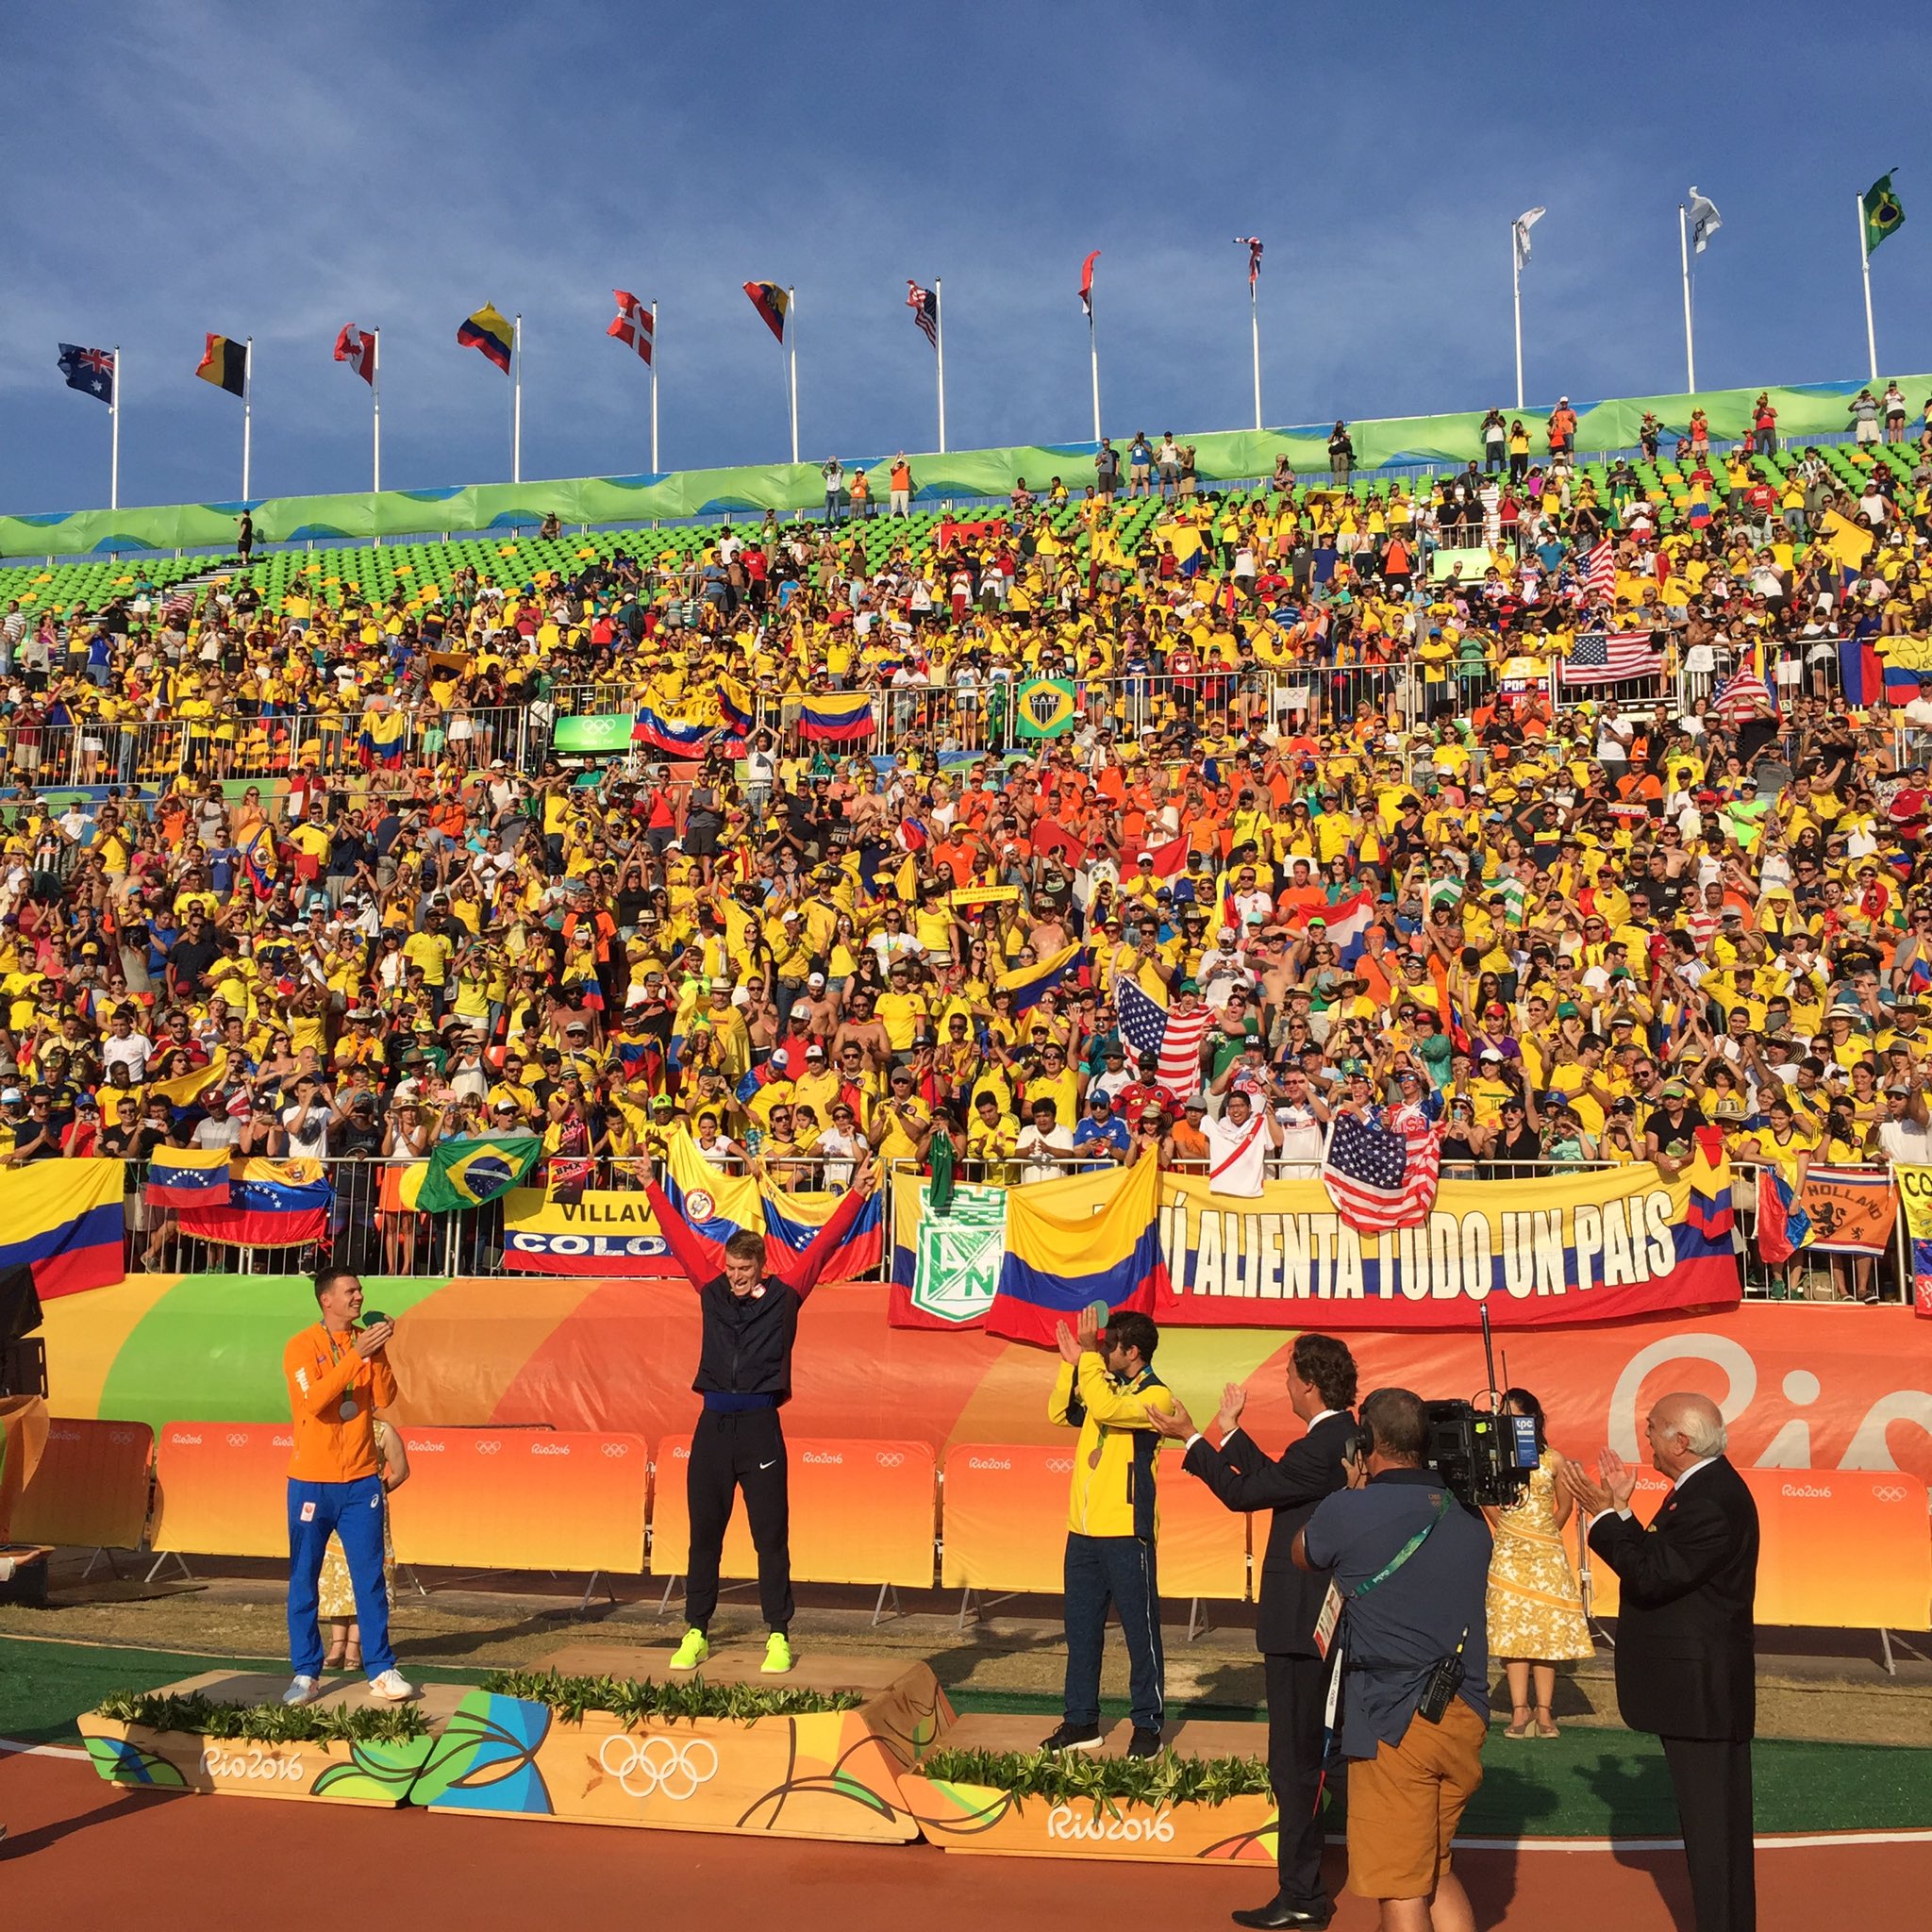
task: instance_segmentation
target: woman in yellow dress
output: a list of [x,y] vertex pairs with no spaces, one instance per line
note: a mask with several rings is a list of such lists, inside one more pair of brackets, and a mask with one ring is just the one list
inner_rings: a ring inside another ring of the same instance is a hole
[[1485,1510],[1494,1537],[1487,1596],[1488,1639],[1491,1657],[1503,1659],[1513,1706],[1507,1738],[1555,1738],[1558,1733],[1551,1709],[1557,1662],[1591,1657],[1593,1646],[1582,1610],[1579,1590],[1563,1543],[1562,1531],[1573,1510],[1572,1497],[1555,1480],[1564,1459],[1547,1444],[1542,1406],[1529,1391],[1514,1387],[1504,1394],[1504,1413],[1533,1419],[1540,1456],[1538,1466],[1517,1502],[1506,1508]]
[[[358,1670],[362,1663],[359,1629],[352,1582],[339,1539],[331,1533],[320,1574],[318,1619],[329,1625],[325,1667]],[[388,1494],[407,1480],[409,1473],[407,1452],[398,1429],[379,1416],[373,1424],[383,1491],[383,1585],[387,1600],[393,1605],[393,1555]]]

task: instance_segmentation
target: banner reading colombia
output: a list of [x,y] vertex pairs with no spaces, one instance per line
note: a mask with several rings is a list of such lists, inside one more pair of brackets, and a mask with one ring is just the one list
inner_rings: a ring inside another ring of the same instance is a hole
[[1341,1223],[1319,1180],[1271,1182],[1257,1198],[1210,1194],[1204,1177],[1163,1174],[1158,1226],[1170,1281],[1150,1310],[1161,1324],[1421,1329],[1473,1326],[1485,1304],[1497,1327],[1601,1322],[1739,1303],[1741,1282],[1733,1227],[1730,1169],[1702,1155],[1674,1181],[1649,1163],[1521,1181],[1442,1182],[1425,1224],[1381,1235],[1358,1235]]

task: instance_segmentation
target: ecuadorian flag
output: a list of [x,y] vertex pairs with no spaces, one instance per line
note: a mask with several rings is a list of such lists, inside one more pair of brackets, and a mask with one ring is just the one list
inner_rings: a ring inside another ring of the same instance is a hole
[[204,1202],[179,1210],[179,1227],[191,1237],[244,1246],[272,1247],[301,1245],[323,1239],[335,1195],[317,1160],[278,1160],[248,1158],[233,1162],[227,1202],[215,1206]]
[[1012,1011],[1016,1015],[1028,1011],[1048,991],[1058,991],[1076,981],[1090,949],[1077,942],[1034,965],[1018,968],[998,976],[995,988],[1012,993]]
[[1073,1324],[1079,1311],[1092,1302],[1150,1314],[1169,1281],[1158,1236],[1159,1174],[1158,1160],[1144,1157],[1126,1169],[1101,1174],[1080,1174],[1010,1190],[1007,1200],[1006,1249],[997,1293],[983,1324],[988,1334],[1051,1346],[1058,1322]]
[[0,1268],[30,1267],[39,1297],[45,1300],[124,1281],[123,1163],[116,1158],[42,1161],[0,1174]]
[[797,727],[801,739],[823,741],[853,741],[872,736],[875,728],[872,697],[866,693],[826,693],[804,698]]
[[379,766],[387,771],[402,768],[408,725],[408,717],[398,709],[365,712],[358,741],[360,757],[365,770]]
[[457,333],[458,345],[475,347],[506,374],[509,373],[514,333],[513,325],[491,305],[487,303],[460,325]]
[[225,1205],[229,1197],[230,1169],[227,1148],[157,1148],[148,1164],[146,1197],[150,1205],[177,1208]]

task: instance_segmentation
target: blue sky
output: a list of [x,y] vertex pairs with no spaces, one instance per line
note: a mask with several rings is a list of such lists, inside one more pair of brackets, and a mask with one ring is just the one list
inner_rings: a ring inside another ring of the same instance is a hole
[[507,479],[509,383],[453,333],[484,299],[525,317],[525,476],[629,473],[648,467],[648,377],[605,331],[613,286],[659,301],[664,467],[780,461],[789,449],[781,355],[740,291],[747,277],[797,285],[802,455],[872,455],[935,445],[933,357],[904,307],[906,277],[944,277],[950,443],[1074,441],[1091,434],[1086,337],[1074,288],[1081,256],[1095,246],[1104,418],[1111,433],[1242,427],[1252,417],[1242,233],[1262,236],[1263,409],[1270,425],[1483,407],[1511,400],[1508,221],[1532,203],[1548,207],[1524,282],[1528,400],[1677,390],[1684,363],[1674,207],[1694,180],[1724,218],[1696,279],[1700,387],[1834,379],[1865,372],[1854,195],[1890,166],[1908,221],[1873,260],[1881,369],[1932,372],[1932,168],[1916,84],[1932,34],[1924,8],[1867,6],[1853,43],[1838,9],[1762,4],[1707,23],[1680,5],[1502,11],[1494,29],[1432,6],[983,5],[968,8],[629,5],[298,7],[169,0],[161,6],[17,10],[7,33],[8,120],[0,181],[0,510],[35,512],[106,504],[108,411],[60,386],[56,342],[124,348],[123,502],[226,500],[240,490],[241,405],[192,377],[206,330],[256,337],[255,494],[350,491],[369,484],[368,392],[329,354],[344,321],[383,330],[384,480],[393,488]]

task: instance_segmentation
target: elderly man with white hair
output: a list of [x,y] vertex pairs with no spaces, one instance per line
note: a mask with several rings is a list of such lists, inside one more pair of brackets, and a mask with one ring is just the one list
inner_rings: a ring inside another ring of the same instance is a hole
[[1718,1405],[1701,1393],[1680,1392],[1661,1396],[1649,1414],[1646,1430],[1652,1464],[1674,1487],[1647,1526],[1630,1511],[1636,1473],[1607,1448],[1594,1483],[1576,1464],[1565,1464],[1565,1480],[1581,1508],[1593,1512],[1589,1545],[1617,1574],[1622,1591],[1614,1667],[1620,1711],[1626,1725],[1659,1736],[1673,1782],[1685,1844],[1697,1932],[1756,1932],[1751,1744],[1755,1724],[1755,1594],[1759,1523],[1750,1490],[1724,1455],[1726,1430]]

